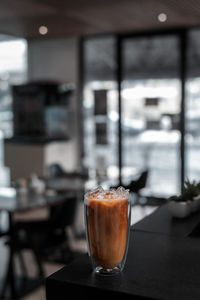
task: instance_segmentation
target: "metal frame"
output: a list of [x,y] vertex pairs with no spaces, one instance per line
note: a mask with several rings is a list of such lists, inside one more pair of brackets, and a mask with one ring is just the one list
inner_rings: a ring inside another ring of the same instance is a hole
[[180,39],[180,70],[181,90],[181,103],[180,122],[181,142],[180,146],[181,162],[181,179],[180,177],[181,185],[181,190],[183,187],[185,175],[185,89],[186,75],[187,55],[187,32],[186,30],[181,33],[179,37]]
[[84,154],[84,145],[83,138],[84,140],[83,123],[83,98],[84,78],[84,48],[83,43],[84,45],[84,39],[80,38],[82,39],[79,39],[78,50],[78,64],[79,68],[78,73],[78,85],[77,90],[78,96],[77,94],[78,100],[78,118],[79,144],[80,148],[79,151],[81,165],[83,160]]
[[121,172],[122,168],[122,134],[121,121],[122,113],[121,115],[122,109],[121,89],[122,77],[122,45],[121,40],[118,36],[117,38],[116,55],[117,63],[116,76],[118,95],[118,112],[119,116],[118,125],[118,158],[119,176],[119,185],[123,184],[122,183],[122,176]]

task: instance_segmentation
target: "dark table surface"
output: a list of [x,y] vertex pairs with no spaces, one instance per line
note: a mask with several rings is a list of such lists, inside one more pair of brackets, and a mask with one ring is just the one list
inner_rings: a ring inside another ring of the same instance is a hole
[[[189,218],[181,220],[173,219],[169,213],[166,206],[164,206],[131,228],[131,232],[128,255],[125,267],[122,274],[108,277],[96,275],[92,272],[91,264],[87,254],[62,269],[49,277],[46,281],[47,300],[51,300],[55,299],[59,296],[59,300],[70,299],[75,299],[80,294],[85,295],[90,299],[108,298],[127,299],[188,299],[186,300],[200,299],[200,287],[199,283],[200,273],[200,230],[197,230],[200,219],[200,214],[193,215]],[[191,232],[196,230],[198,234],[194,237],[190,237]]]
[[169,235],[171,236],[184,237],[188,236],[194,229],[200,221],[200,211],[187,218],[176,218],[172,217],[170,212],[168,208],[168,204],[165,204],[161,206],[152,214],[151,214],[140,221],[138,223],[134,224],[134,229],[139,231],[150,232]]

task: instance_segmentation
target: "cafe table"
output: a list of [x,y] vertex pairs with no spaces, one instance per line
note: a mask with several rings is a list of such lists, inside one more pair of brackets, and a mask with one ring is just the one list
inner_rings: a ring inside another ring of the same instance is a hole
[[185,219],[176,219],[171,216],[166,203],[153,213],[131,227],[130,235],[130,239],[127,259],[124,270],[121,274],[111,276],[94,274],[88,255],[84,255],[46,279],[46,300],[52,300],[77,299],[81,296],[90,299],[147,299],[194,300],[200,299],[200,212],[196,213]]
[[56,178],[50,178],[46,179],[45,183],[47,188],[50,189],[51,189],[60,193],[65,192],[73,192],[80,193],[85,191],[85,188],[86,180],[78,177],[79,178],[62,177],[58,177]]
[[36,278],[35,280],[26,278],[20,278],[16,276],[15,272],[14,255],[15,249],[13,249],[12,237],[13,237],[15,229],[13,218],[17,215],[26,215],[26,213],[34,212],[38,209],[43,208],[48,208],[57,204],[61,203],[67,199],[66,194],[39,194],[27,192],[25,193],[17,193],[15,189],[11,188],[0,188],[0,213],[3,211],[7,212],[9,217],[9,222],[8,231],[4,233],[10,241],[8,244],[9,249],[8,266],[4,282],[0,288],[0,299],[8,298],[13,299],[19,298],[29,292],[41,283],[41,278]]

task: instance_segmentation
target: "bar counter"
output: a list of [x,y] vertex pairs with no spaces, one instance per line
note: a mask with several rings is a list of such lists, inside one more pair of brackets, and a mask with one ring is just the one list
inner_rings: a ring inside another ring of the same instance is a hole
[[167,205],[164,205],[152,214],[136,224],[131,229],[129,247],[127,259],[125,267],[122,273],[118,275],[109,276],[95,275],[92,271],[91,263],[87,254],[86,254],[47,278],[46,283],[46,292],[47,300],[55,300],[74,299],[81,295],[87,297],[87,299],[98,299],[103,297],[115,299],[177,299],[187,300],[200,299],[200,286],[199,282],[200,276],[200,213],[196,213],[186,219],[178,219],[172,218],[167,208]]

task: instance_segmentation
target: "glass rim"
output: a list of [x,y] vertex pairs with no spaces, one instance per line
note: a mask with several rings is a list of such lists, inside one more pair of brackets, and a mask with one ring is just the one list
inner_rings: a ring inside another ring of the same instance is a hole
[[[99,190],[99,194],[98,194],[97,195],[98,189],[88,190],[90,191],[85,192],[84,197],[84,203],[90,199],[92,200],[101,201],[120,201],[125,200],[129,202],[130,202],[130,191],[127,189],[122,190],[124,191],[120,191],[121,195],[117,194],[117,189],[112,188],[110,189],[105,189]],[[113,197],[111,198],[105,198],[106,194],[107,193],[113,192]],[[102,194],[100,197],[99,195],[102,193]],[[116,197],[115,195],[116,192]],[[95,194],[96,191],[96,195]],[[98,197],[97,196],[98,195]]]

